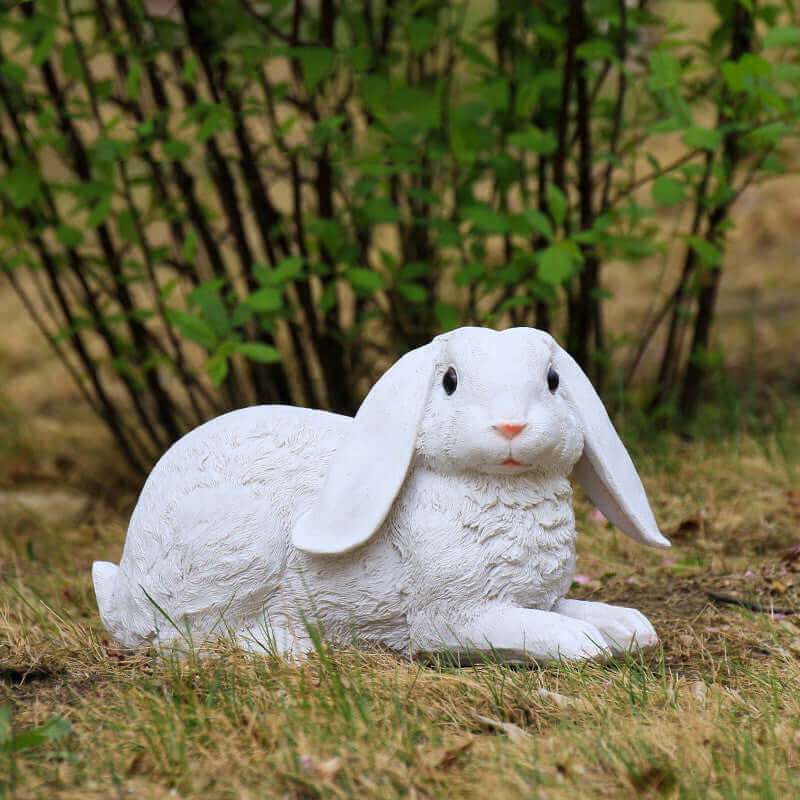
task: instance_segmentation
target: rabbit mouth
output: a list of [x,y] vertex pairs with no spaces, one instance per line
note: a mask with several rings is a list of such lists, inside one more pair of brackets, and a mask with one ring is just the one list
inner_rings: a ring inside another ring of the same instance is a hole
[[516,466],[514,467],[526,466],[513,458],[509,457],[505,461],[501,462],[500,466]]

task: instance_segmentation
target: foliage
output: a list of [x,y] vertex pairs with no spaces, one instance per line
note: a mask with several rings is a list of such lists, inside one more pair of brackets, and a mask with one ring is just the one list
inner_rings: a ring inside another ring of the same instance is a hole
[[[349,412],[356,407],[366,379],[396,354],[458,324],[531,324],[556,331],[601,388],[621,337],[603,329],[603,304],[613,292],[602,271],[612,260],[658,270],[658,256],[683,249],[681,276],[631,338],[633,356],[618,368],[629,384],[655,334],[666,327],[652,407],[676,401],[685,417],[694,414],[704,374],[714,364],[711,330],[733,201],[752,180],[784,170],[781,148],[796,132],[800,111],[797,19],[791,4],[725,0],[694,4],[715,14],[713,33],[700,41],[645,0],[506,1],[496,7],[464,2],[271,2],[183,0],[169,18],[150,16],[135,0],[39,0],[2,13],[0,77],[3,269],[131,463],[140,469],[186,428],[231,407],[251,402],[290,402]],[[664,138],[680,144],[677,156],[663,160],[655,143]]]

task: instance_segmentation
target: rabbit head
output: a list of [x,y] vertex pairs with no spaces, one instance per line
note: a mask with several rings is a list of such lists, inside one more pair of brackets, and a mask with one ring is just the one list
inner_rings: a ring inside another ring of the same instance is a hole
[[382,525],[415,458],[441,473],[470,471],[508,476],[531,472],[567,475],[571,470],[591,499],[609,520],[637,541],[653,546],[670,546],[659,531],[638,475],[598,396],[578,364],[547,333],[529,328],[513,328],[502,332],[481,328],[461,328],[443,335],[402,357],[381,377],[364,400],[349,431],[337,449],[315,505],[297,520],[291,536],[297,549],[320,554],[344,553],[366,542]]
[[479,328],[464,328],[438,338],[439,351],[424,412],[420,421],[416,447],[417,457],[440,472],[469,471],[505,475],[533,472],[567,475],[582,454],[584,438],[580,421],[559,385],[560,378],[554,364],[556,344],[550,335],[524,327],[501,332]]

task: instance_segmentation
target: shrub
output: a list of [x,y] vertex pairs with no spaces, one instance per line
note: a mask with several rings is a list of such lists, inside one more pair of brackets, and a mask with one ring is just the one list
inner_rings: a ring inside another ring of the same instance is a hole
[[[694,40],[690,27],[671,27],[646,0],[511,0],[495,6],[449,2],[295,0],[150,3],[151,15],[134,0],[38,0],[2,12],[0,62],[3,269],[51,344],[113,432],[128,461],[140,471],[186,428],[231,407],[254,402],[290,402],[352,413],[375,370],[403,350],[459,324],[522,324],[555,329],[602,388],[616,341],[603,327],[603,302],[614,290],[603,281],[602,268],[613,259],[636,264],[667,248],[684,248],[682,275],[643,331],[632,332],[638,347],[623,376],[629,382],[656,330],[667,327],[658,379],[648,397],[651,405],[675,401],[684,416],[693,414],[710,357],[710,334],[732,202],[750,181],[783,169],[780,146],[797,131],[800,31],[782,5],[743,0],[696,3],[714,11],[716,22],[709,40]],[[680,203],[690,208],[689,223],[668,236],[658,217]],[[661,135],[681,141],[676,159],[662,162],[650,145]]]

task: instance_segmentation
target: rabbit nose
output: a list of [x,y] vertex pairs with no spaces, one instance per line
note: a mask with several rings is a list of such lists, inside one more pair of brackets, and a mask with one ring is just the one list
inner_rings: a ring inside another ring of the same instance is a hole
[[492,425],[492,428],[505,438],[512,439],[520,433],[527,425],[523,423],[501,423]]

